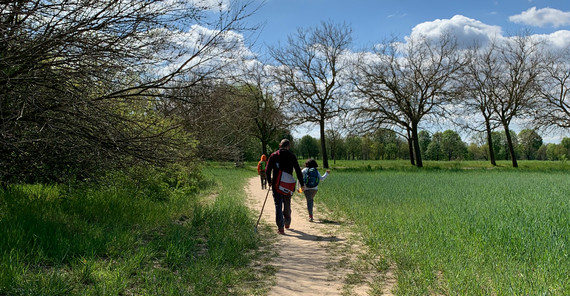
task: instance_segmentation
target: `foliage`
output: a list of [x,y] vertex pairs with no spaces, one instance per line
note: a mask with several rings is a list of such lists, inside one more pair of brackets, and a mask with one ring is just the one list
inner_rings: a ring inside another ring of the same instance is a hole
[[197,154],[200,158],[208,160],[225,160],[240,161],[243,156],[244,147],[249,140],[250,131],[253,125],[250,114],[250,105],[238,88],[224,83],[207,81],[188,87],[181,85],[172,91],[175,98],[183,98],[166,101],[161,107],[161,112],[167,116],[175,116],[180,118],[185,131],[193,135],[198,141]]
[[467,148],[467,155],[466,160],[484,160],[488,159],[487,155],[489,152],[488,147],[487,145],[483,145],[480,147],[476,145],[478,144],[472,143],[471,142]]
[[497,161],[497,165],[493,166],[488,162],[483,160],[473,161],[426,161],[426,165],[422,170],[409,165],[407,162],[400,160],[382,160],[378,161],[368,160],[339,160],[336,165],[332,167],[334,170],[347,171],[374,171],[378,170],[418,172],[425,171],[439,171],[443,170],[460,171],[480,169],[481,170],[506,171],[565,171],[570,170],[570,163],[559,161],[552,161],[548,162],[535,160],[533,161],[522,161],[521,166],[517,169],[512,168],[508,160]]
[[418,134],[420,150],[423,156],[426,157],[426,155],[428,148],[431,143],[432,139],[432,135],[430,135],[428,131],[424,130],[421,130]]
[[537,154],[538,150],[543,144],[542,137],[538,134],[536,130],[524,129],[519,132],[518,136],[519,142],[519,150],[521,155],[524,159],[531,160],[536,159]]
[[[404,139],[398,136],[394,131],[382,129],[375,132],[362,135],[350,135],[345,137],[329,132],[329,143],[334,143],[335,160],[387,160],[408,159],[409,155],[408,146]],[[431,136],[428,131],[423,130],[418,133],[421,140],[420,145],[423,155],[426,160],[452,161],[457,160],[490,160],[489,149],[486,143],[484,133],[478,133],[472,138],[473,143],[465,144],[457,132],[450,130],[435,133]],[[530,159],[543,160],[563,160],[565,155],[570,155],[565,145],[570,146],[568,138],[563,138],[560,144],[541,145],[537,149],[538,143],[542,143],[542,138],[536,130],[524,130],[518,135],[511,129],[511,138],[516,147],[518,160],[528,160],[530,155]],[[491,132],[495,156],[500,160],[510,160],[506,138],[504,132]],[[297,155],[304,155],[300,151],[296,150]],[[528,134],[530,138],[526,139]],[[531,147],[526,150],[525,147]]]
[[437,132],[432,135],[432,136],[431,140],[425,152],[427,161],[428,160],[444,160],[445,158],[442,145],[443,139],[442,140],[443,137],[441,132]]
[[[204,67],[209,58],[203,58],[204,54],[231,44],[222,42],[225,32],[240,29],[239,23],[246,13],[245,6],[219,11],[218,17],[211,23],[213,11],[204,6],[197,6],[191,1],[100,0],[58,0],[54,1],[5,1],[0,4],[0,135],[0,181],[15,182],[31,182],[42,181],[59,182],[98,176],[109,170],[147,164],[163,166],[183,160],[192,160],[194,143],[189,135],[182,132],[177,117],[166,117],[156,111],[158,104],[177,78],[191,76],[195,82],[213,75],[223,63]],[[192,46],[182,46],[180,32],[187,32],[201,40]],[[175,58],[181,65],[167,69]],[[201,25],[209,25],[212,32],[206,32]]]
[[570,154],[570,138],[564,137],[560,144],[549,143],[540,147],[537,152],[537,159],[542,160],[549,160],[553,161],[558,160],[567,160]]
[[[493,140],[493,147],[497,160],[511,160],[511,155],[509,152],[509,146],[507,140],[506,134],[504,131],[498,132],[495,131],[490,134]],[[518,138],[517,133],[510,129],[510,137],[514,147],[518,146]]]
[[298,154],[297,157],[306,159],[311,158],[316,159],[319,155],[319,144],[318,140],[309,135],[306,135],[302,137],[297,145],[297,149],[296,150]]
[[340,133],[338,130],[330,129],[326,131],[326,137],[328,144],[329,142],[331,157],[334,161],[336,164],[336,160],[343,157],[346,153],[345,142]]
[[547,144],[545,147],[545,154],[546,160],[556,161],[557,160],[567,160],[568,155],[568,149],[561,145],[555,144]]
[[448,161],[455,160],[461,160],[465,158],[466,151],[466,144],[462,140],[458,133],[454,131],[450,130],[445,130],[442,135],[442,150],[445,156]]
[[180,118],[185,131],[195,137],[198,142],[197,149],[197,154],[202,160],[229,161],[239,162],[245,159],[249,160],[258,159],[261,153],[269,153],[267,148],[273,146],[281,140],[280,136],[289,132],[281,122],[283,116],[270,95],[252,85],[237,86],[219,82],[208,81],[197,84],[187,88],[182,85],[177,89],[172,91],[176,99],[168,101],[161,105],[161,112],[167,116],[175,116]]
[[346,142],[347,155],[347,159],[357,159],[359,158],[361,149],[360,148],[362,144],[362,140],[360,137],[353,135],[349,136],[348,136],[345,142]]

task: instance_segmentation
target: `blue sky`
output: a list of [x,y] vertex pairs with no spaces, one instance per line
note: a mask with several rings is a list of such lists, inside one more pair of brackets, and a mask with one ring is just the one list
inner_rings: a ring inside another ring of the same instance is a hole
[[[498,26],[504,35],[511,35],[524,28],[530,28],[532,33],[541,34],[549,34],[559,30],[570,30],[570,0],[487,0],[471,1],[459,0],[455,1],[403,0],[382,1],[362,0],[267,0],[258,12],[250,18],[250,22],[264,22],[265,26],[257,41],[257,45],[277,45],[278,42],[285,43],[288,35],[293,34],[298,27],[308,28],[317,26],[321,21],[345,22],[351,26],[356,48],[365,47],[384,40],[394,35],[401,37],[408,36],[417,25],[426,22],[432,22],[439,19],[446,20],[456,15],[461,15],[490,26]],[[541,27],[537,26],[539,20],[549,18],[556,19],[558,27],[554,28],[554,21],[547,22]],[[519,17],[518,24],[508,19],[519,14],[526,12],[526,17]],[[527,12],[534,6],[534,11]]]
[[[264,5],[250,18],[248,22],[265,24],[256,41],[256,47],[286,45],[288,35],[293,35],[299,27],[304,28],[316,27],[323,21],[345,22],[353,29],[354,51],[366,51],[376,44],[396,36],[402,38],[416,34],[437,35],[451,29],[457,38],[470,46],[475,38],[484,41],[495,37],[515,35],[523,30],[528,30],[532,34],[540,35],[560,48],[570,46],[570,0],[481,0],[477,1],[465,0],[448,1],[438,0],[399,0],[383,1],[361,0],[266,0]],[[318,128],[313,125],[304,125],[293,130],[294,137],[301,137],[306,134],[318,138]],[[543,135],[545,142],[560,142],[561,134]],[[520,128],[512,127],[519,133]]]

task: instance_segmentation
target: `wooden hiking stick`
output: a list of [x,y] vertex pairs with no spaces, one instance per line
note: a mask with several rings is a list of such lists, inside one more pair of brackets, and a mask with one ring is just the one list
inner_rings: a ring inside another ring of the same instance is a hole
[[268,188],[264,203],[263,204],[260,215],[259,216],[256,224],[255,227],[254,231],[257,232],[258,225],[260,221],[265,205],[268,197],[269,191],[272,189]]

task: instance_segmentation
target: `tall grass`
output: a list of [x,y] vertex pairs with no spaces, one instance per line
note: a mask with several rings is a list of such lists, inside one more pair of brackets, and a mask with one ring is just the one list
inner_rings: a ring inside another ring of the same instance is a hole
[[568,200],[570,192],[568,171],[561,170],[535,169],[529,170],[404,170],[336,171],[320,187],[319,198],[335,210],[344,212],[360,226],[367,244],[382,259],[374,263],[380,270],[395,263],[398,281],[396,294],[401,295],[570,295],[570,204]]
[[247,267],[261,243],[258,236],[253,232],[252,215],[244,204],[245,194],[243,187],[251,173],[243,169],[207,169],[201,184],[201,192],[196,192],[198,183],[179,184],[155,171],[141,172],[136,180],[120,175],[110,175],[108,182],[95,187],[69,188],[65,186],[27,185],[12,186],[0,192],[0,295],[250,295],[259,276]]

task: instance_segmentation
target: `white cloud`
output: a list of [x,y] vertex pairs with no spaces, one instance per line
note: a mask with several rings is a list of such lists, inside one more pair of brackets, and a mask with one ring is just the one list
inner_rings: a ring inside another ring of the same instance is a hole
[[551,26],[557,28],[562,26],[566,26],[570,25],[570,12],[565,12],[557,9],[549,8],[536,9],[536,7],[533,7],[517,15],[511,16],[508,18],[512,22],[516,23],[520,23],[533,26],[542,27]]
[[228,9],[230,5],[230,0],[188,0],[188,2],[192,5],[196,7],[201,7],[210,10],[224,10],[224,11]]
[[534,35],[534,37],[541,40],[546,42],[548,48],[555,50],[562,50],[566,48],[570,47],[570,31],[566,30],[560,30],[550,34],[540,35]]
[[164,64],[162,68],[158,70],[158,74],[165,75],[178,68],[183,67],[187,69],[192,68],[203,71],[208,71],[231,65],[252,57],[254,55],[247,46],[244,41],[244,35],[233,31],[221,32],[217,30],[213,30],[199,25],[194,25],[186,32],[171,32],[172,36],[172,47],[168,50],[164,52],[158,52],[157,55],[162,56],[169,56],[176,57],[168,63]]
[[398,14],[391,14],[386,17],[388,18],[403,18],[407,16],[407,13],[400,13]]
[[486,45],[491,40],[501,36],[501,28],[497,26],[488,25],[476,20],[460,15],[456,15],[450,19],[437,19],[433,21],[421,23],[417,25],[413,28],[409,38],[424,36],[428,38],[438,38],[444,34],[451,34],[456,37],[459,44],[463,46],[470,46],[475,44]]
[[[480,46],[485,46],[492,40],[500,41],[502,39],[509,39],[503,35],[500,26],[488,25],[476,20],[461,15],[457,15],[449,19],[437,19],[433,21],[421,23],[415,26],[407,39],[413,39],[422,36],[435,39],[446,33],[450,33],[456,37],[459,44],[463,47],[467,47],[476,44]],[[533,35],[533,37],[546,42],[551,48],[556,50],[570,47],[570,30],[559,30],[549,34]]]

